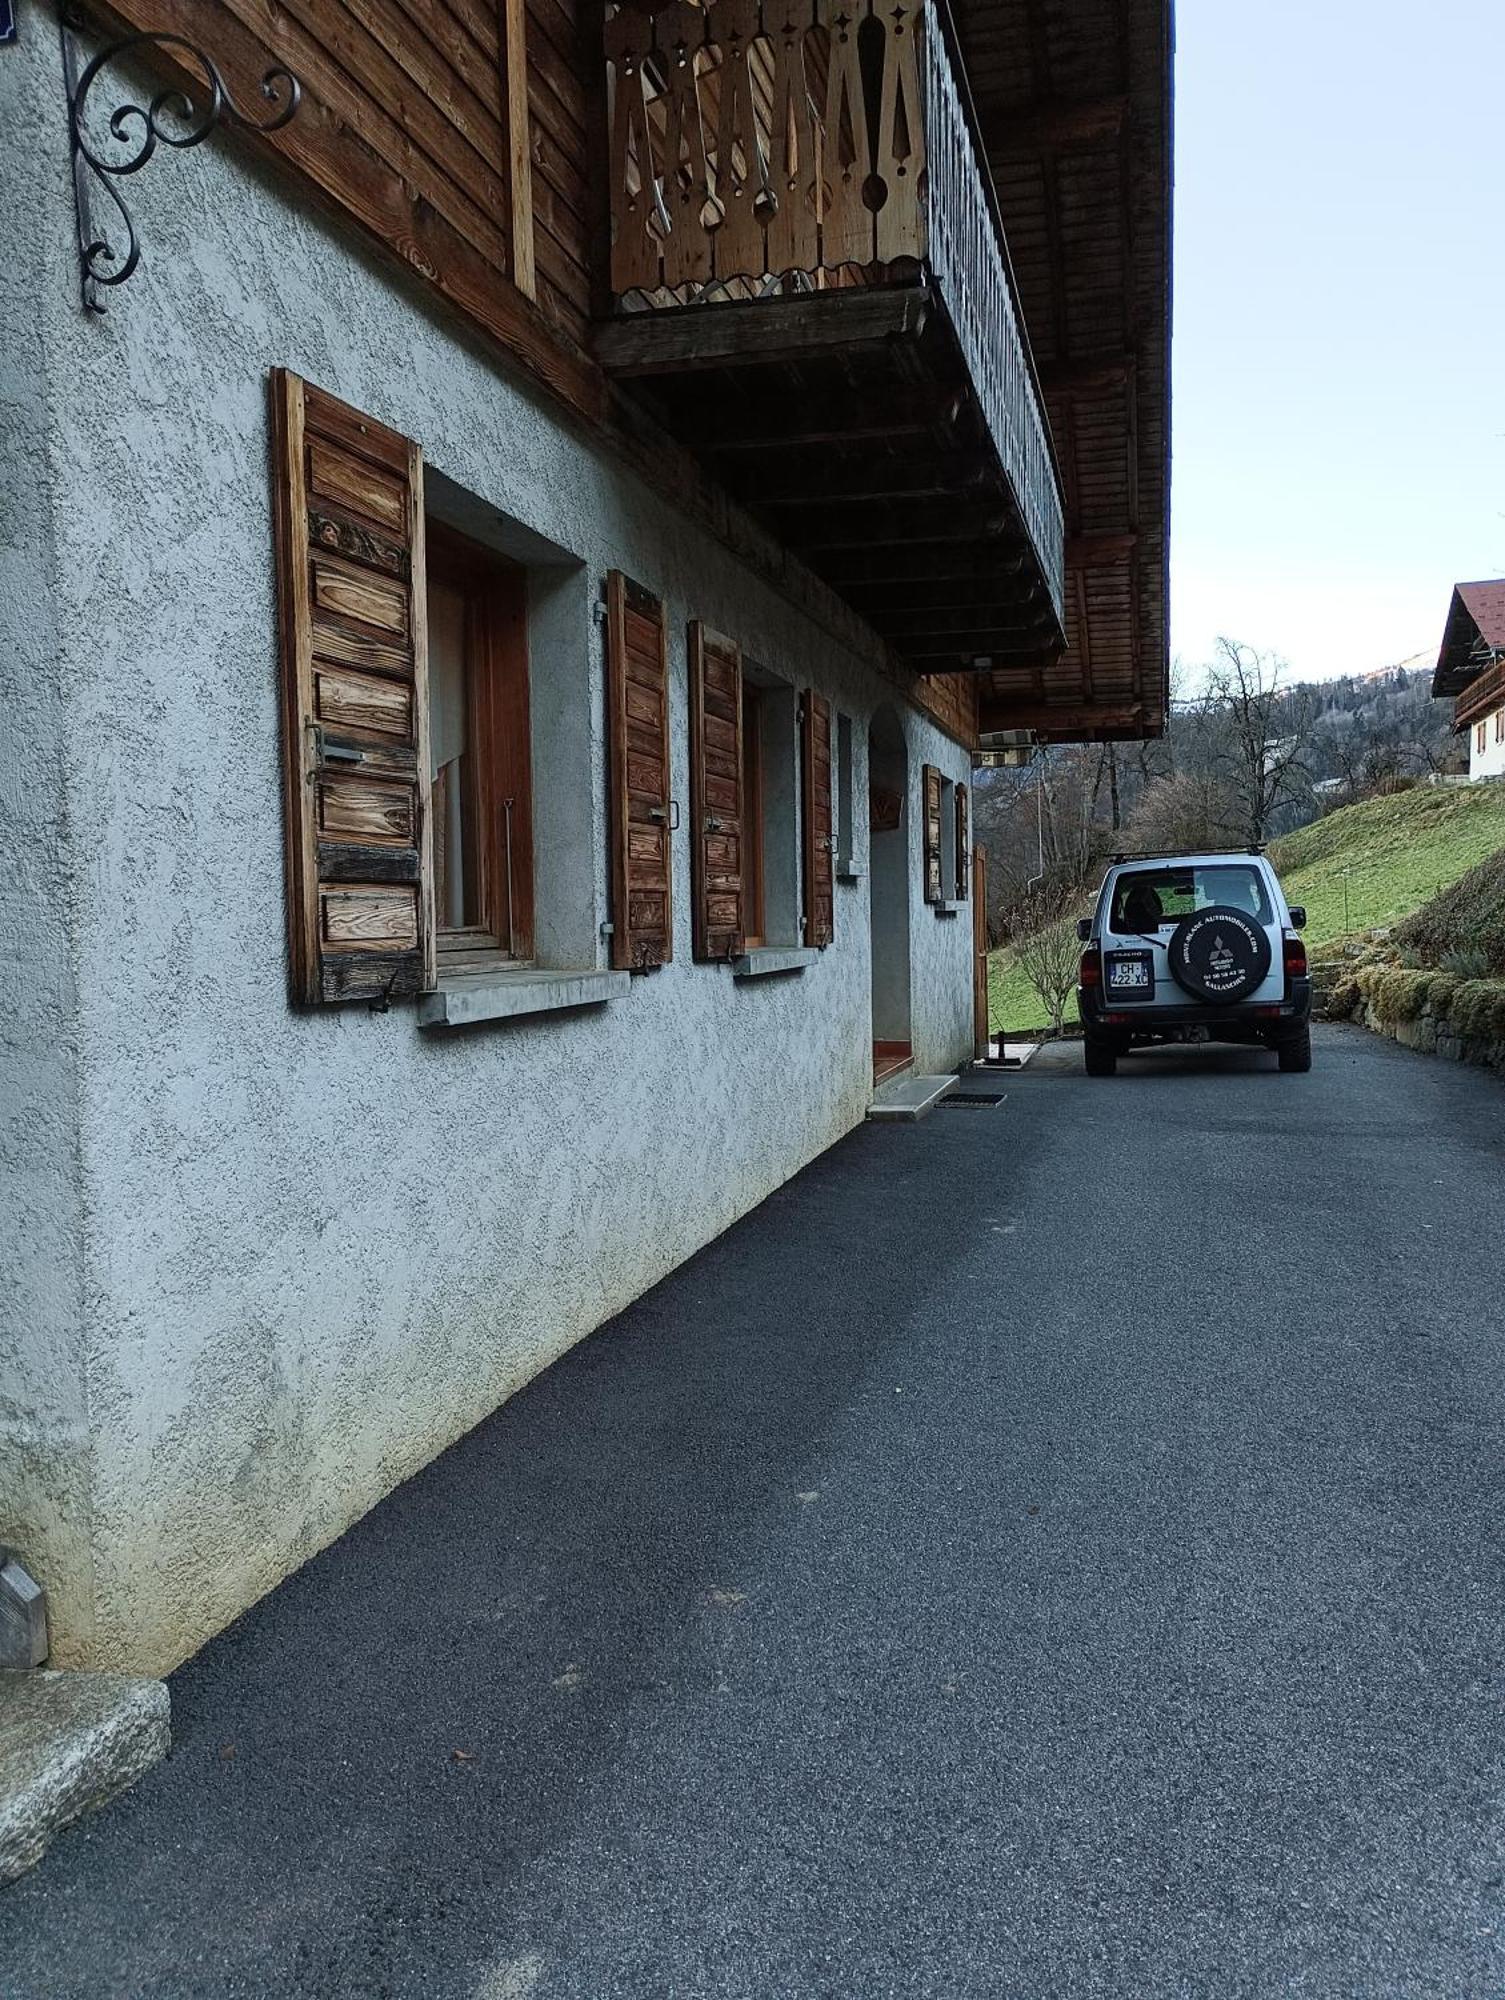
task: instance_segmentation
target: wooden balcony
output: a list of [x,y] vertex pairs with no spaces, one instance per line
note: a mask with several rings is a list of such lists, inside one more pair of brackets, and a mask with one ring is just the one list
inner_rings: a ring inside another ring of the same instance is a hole
[[1064,530],[1059,476],[996,205],[944,0],[677,0],[657,5],[621,5],[607,17],[612,316],[597,326],[597,354],[608,372],[633,384],[724,483],[858,610],[918,673],[1047,665],[1063,651]]

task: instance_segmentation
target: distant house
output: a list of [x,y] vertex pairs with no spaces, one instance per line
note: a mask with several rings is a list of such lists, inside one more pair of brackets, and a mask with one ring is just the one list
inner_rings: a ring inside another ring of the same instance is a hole
[[1432,684],[1433,697],[1454,697],[1454,731],[1469,734],[1469,776],[1473,781],[1505,776],[1505,579],[1456,584]]

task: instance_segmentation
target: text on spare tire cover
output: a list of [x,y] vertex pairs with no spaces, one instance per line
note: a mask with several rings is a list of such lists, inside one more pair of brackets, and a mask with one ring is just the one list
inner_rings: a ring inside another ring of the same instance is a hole
[[1215,906],[1183,921],[1176,941],[1182,962],[1208,1000],[1235,1000],[1245,997],[1262,980],[1268,961],[1268,941],[1261,926],[1248,917],[1224,906]]

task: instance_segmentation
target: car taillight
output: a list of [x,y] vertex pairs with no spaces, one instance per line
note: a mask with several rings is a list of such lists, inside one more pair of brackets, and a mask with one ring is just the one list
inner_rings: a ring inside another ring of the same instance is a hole
[[1287,933],[1284,942],[1284,971],[1287,979],[1308,976],[1308,958],[1304,941],[1295,933]]
[[1102,960],[1100,946],[1093,945],[1081,955],[1079,971],[1079,983],[1082,989],[1091,990],[1100,989],[1102,985]]

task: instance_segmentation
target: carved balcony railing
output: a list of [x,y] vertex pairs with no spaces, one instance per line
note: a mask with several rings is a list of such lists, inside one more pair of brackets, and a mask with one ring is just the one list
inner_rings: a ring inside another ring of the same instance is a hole
[[878,286],[923,285],[943,312],[970,381],[973,402],[1035,551],[1057,621],[1063,604],[1063,519],[1058,476],[991,183],[940,0],[674,0],[630,0],[608,17],[606,35],[610,101],[611,285],[617,313],[805,298]]

